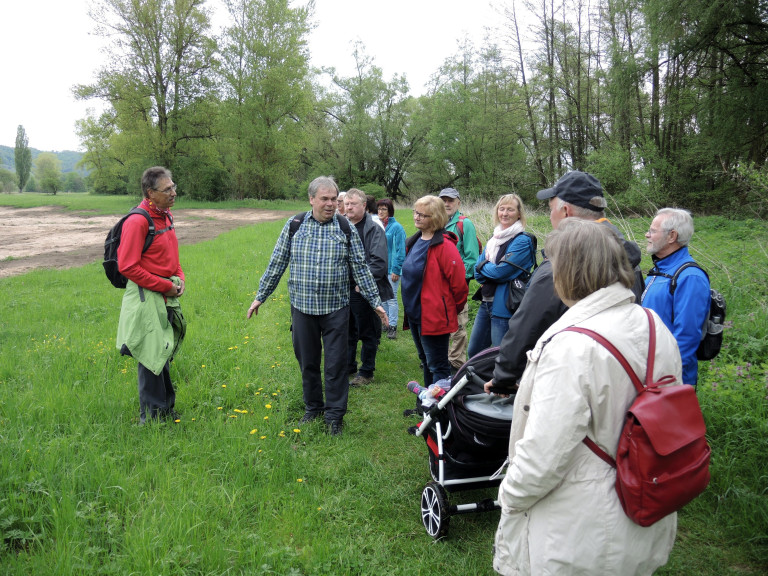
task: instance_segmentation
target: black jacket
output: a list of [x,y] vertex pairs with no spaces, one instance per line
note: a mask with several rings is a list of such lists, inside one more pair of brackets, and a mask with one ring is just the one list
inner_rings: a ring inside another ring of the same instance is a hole
[[[394,298],[394,294],[390,283],[389,283],[387,271],[388,265],[388,251],[385,230],[373,220],[367,212],[361,222],[363,225],[363,234],[360,236],[364,247],[365,258],[377,286],[380,298],[384,302]],[[355,286],[354,280],[350,284],[353,291]]]
[[[502,340],[495,365],[492,391],[498,393],[514,393],[527,364],[527,351],[531,350],[544,332],[567,310],[567,306],[561,301],[554,288],[552,265],[549,260],[544,259],[533,275],[520,306],[509,321],[509,328]],[[643,277],[638,265],[641,259],[641,252],[636,243],[626,240],[618,229],[608,221],[602,221],[613,230],[622,241],[629,260],[635,271],[635,283],[632,289],[636,297],[635,301],[639,304],[644,286]]]

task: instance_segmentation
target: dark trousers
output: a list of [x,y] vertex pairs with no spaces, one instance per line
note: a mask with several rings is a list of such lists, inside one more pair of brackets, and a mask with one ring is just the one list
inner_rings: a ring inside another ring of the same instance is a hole
[[420,324],[411,324],[410,329],[423,369],[424,387],[431,385],[439,380],[451,377],[451,364],[448,357],[448,351],[450,334],[438,335],[422,335]]
[[375,363],[377,351],[381,336],[381,321],[372,307],[359,293],[353,291],[350,298],[350,311],[348,345],[348,372],[358,372],[356,358],[358,341],[362,342],[360,357],[361,361],[359,374],[369,378],[373,376],[375,369]]
[[138,363],[138,387],[140,406],[140,421],[145,422],[147,417],[154,419],[165,417],[171,414],[175,405],[175,391],[171,381],[169,364],[167,361],[160,374],[156,375],[140,363]]
[[[302,376],[303,397],[307,413],[317,414],[325,410],[325,420],[329,422],[333,420],[342,420],[347,408],[349,385],[347,374],[347,351],[349,307],[347,306],[339,310],[323,315],[307,315],[291,306],[293,348]],[[324,352],[325,402],[323,398],[323,379],[321,375],[321,364]]]

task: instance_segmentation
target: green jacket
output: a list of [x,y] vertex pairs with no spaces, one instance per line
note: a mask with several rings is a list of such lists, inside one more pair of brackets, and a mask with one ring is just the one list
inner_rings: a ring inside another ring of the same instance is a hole
[[[167,362],[173,359],[185,336],[186,322],[182,314],[178,298],[174,297],[165,298],[162,294],[141,287],[129,280],[124,294],[117,332],[116,347],[123,354],[131,356],[158,376]],[[175,285],[180,281],[177,277],[171,277]]]
[[457,246],[465,267],[465,277],[469,279],[474,277],[474,269],[480,253],[480,249],[477,236],[476,228],[470,219],[466,217],[462,220],[463,234],[461,232],[458,225],[461,213],[457,211],[449,221],[445,227],[446,231],[453,232],[459,239]]

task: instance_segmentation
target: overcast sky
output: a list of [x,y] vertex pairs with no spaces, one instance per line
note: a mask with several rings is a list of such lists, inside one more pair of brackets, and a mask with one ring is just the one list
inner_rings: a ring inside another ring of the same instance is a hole
[[[104,40],[90,34],[95,26],[87,14],[90,0],[5,0],[0,15],[0,54],[4,55],[0,70],[3,80],[0,90],[0,144],[14,147],[18,124],[24,125],[30,147],[46,151],[81,150],[74,126],[75,121],[84,117],[89,106],[101,110],[99,102],[78,102],[72,95],[72,85],[91,83],[104,60],[100,50]],[[313,67],[333,66],[344,76],[353,74],[352,44],[357,38],[363,42],[367,53],[382,70],[386,81],[396,74],[406,74],[412,94],[421,94],[430,77],[447,58],[457,53],[459,42],[466,36],[477,46],[482,45],[486,27],[493,27],[499,18],[488,0],[388,0],[384,2],[366,2],[347,0],[316,0],[314,21],[318,23],[309,40]],[[219,0],[209,0],[211,8],[219,5]]]

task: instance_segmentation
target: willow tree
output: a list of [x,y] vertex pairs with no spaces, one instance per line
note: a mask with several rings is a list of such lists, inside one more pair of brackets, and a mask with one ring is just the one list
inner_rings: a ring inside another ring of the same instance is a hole
[[336,155],[337,174],[343,186],[361,186],[371,183],[381,186],[387,195],[396,198],[401,195],[407,173],[424,138],[424,125],[416,122],[418,105],[408,94],[410,88],[405,78],[397,75],[387,82],[383,77],[382,71],[365,52],[362,41],[354,44],[355,74],[348,77],[333,75],[335,92],[328,100],[329,106],[326,110],[334,137],[334,151]]

